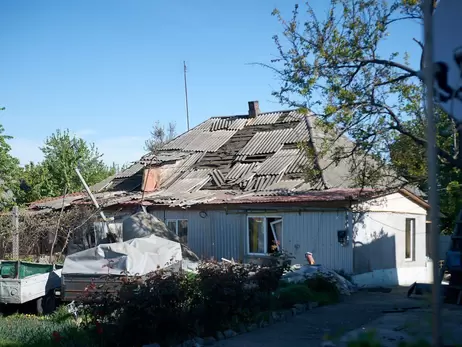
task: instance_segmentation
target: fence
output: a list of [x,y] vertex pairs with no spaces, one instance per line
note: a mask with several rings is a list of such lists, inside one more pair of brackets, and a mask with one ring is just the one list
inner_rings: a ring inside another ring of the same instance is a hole
[[[96,213],[93,209],[82,207],[63,212],[60,217],[60,212],[36,213],[33,214],[26,210],[18,210],[17,218],[14,218],[14,211],[0,215],[0,259],[6,259],[20,257],[18,259],[37,260],[46,256],[50,256],[53,248],[53,254],[57,253],[61,254],[65,253],[67,247],[71,237],[73,237],[84,234],[87,229],[91,228],[96,217]],[[18,246],[17,255],[13,254],[13,237],[17,229],[18,238]],[[17,228],[14,225],[16,219],[17,223]]]

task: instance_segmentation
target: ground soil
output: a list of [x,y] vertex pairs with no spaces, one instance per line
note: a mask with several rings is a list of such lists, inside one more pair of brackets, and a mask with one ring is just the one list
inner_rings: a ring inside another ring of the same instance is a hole
[[[317,308],[306,312],[291,319],[287,322],[282,322],[235,337],[231,339],[219,342],[218,347],[279,347],[284,346],[297,347],[320,346],[327,337],[342,346],[341,340],[348,336],[352,336],[360,332],[373,329],[379,331],[379,338],[383,339],[385,345],[397,345],[398,340],[411,336],[412,339],[431,338],[431,317],[430,302],[428,298],[423,296],[407,298],[407,288],[395,288],[389,293],[379,292],[361,291],[345,298],[341,303]],[[454,305],[445,305],[443,313],[445,323],[444,330],[447,338],[454,330],[459,331],[462,326],[462,308]]]

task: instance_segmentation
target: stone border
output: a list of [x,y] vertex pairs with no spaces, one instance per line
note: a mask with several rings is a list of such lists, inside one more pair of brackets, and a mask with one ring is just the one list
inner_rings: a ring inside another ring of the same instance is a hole
[[[259,322],[246,325],[241,323],[238,328],[239,332],[229,329],[222,332],[218,330],[215,337],[210,336],[202,338],[198,337],[188,340],[176,345],[175,347],[192,347],[213,346],[218,342],[223,340],[232,338],[239,335],[272,325],[279,322],[286,322],[291,318],[295,316],[314,309],[319,306],[319,302],[312,302],[307,304],[296,304],[289,310],[271,312],[267,317],[259,320]],[[160,347],[157,343],[143,346],[144,347]]]

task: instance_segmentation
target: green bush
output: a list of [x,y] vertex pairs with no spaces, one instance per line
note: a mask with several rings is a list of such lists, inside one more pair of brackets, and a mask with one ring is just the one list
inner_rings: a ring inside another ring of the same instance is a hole
[[[270,268],[247,264],[235,264],[211,262],[200,263],[197,275],[180,272],[173,272],[166,270],[159,270],[150,274],[144,278],[122,277],[123,283],[117,296],[107,290],[112,282],[108,282],[106,288],[95,288],[82,300],[83,308],[81,312],[86,319],[84,326],[90,336],[99,336],[103,346],[116,346],[141,345],[155,342],[168,345],[199,335],[214,335],[217,330],[222,330],[232,327],[238,322],[248,322],[272,306],[272,292],[277,289],[282,272],[278,267]],[[127,335],[127,331],[134,332]]]
[[293,307],[293,305],[300,303],[307,303],[313,300],[314,296],[315,296],[312,290],[305,284],[293,284],[280,289],[277,294],[277,299],[282,309],[287,309]]
[[340,292],[335,283],[333,279],[327,278],[321,275],[315,275],[305,281],[305,285],[314,292],[316,297],[315,300],[321,304],[326,304],[338,302],[340,299]]

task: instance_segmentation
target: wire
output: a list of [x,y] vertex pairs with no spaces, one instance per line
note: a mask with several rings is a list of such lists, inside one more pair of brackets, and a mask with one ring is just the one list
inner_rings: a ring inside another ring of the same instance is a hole
[[[405,232],[405,230],[392,226],[377,220],[373,218],[369,215],[368,217],[372,220],[382,225],[393,229],[397,231],[404,232]],[[427,234],[427,232],[415,232],[415,234]]]

